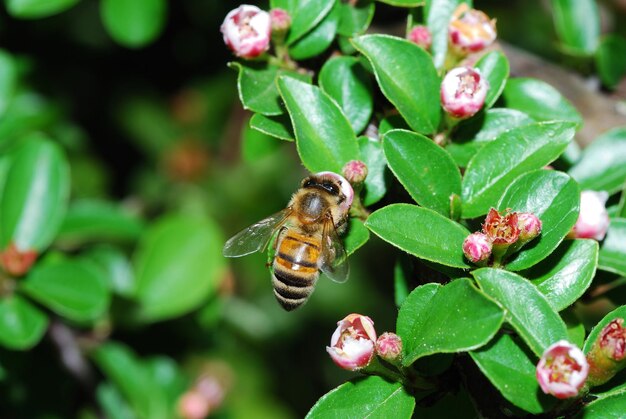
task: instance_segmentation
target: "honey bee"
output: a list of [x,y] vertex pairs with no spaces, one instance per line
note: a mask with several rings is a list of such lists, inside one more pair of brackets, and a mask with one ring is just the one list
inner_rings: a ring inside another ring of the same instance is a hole
[[285,310],[290,311],[305,303],[314,290],[320,271],[336,282],[344,282],[348,279],[349,269],[346,252],[339,237],[347,227],[348,214],[353,198],[353,189],[347,180],[341,176],[332,172],[320,172],[304,179],[299,189],[294,193],[285,209],[258,222],[238,233],[225,243],[222,254],[227,257],[238,257],[265,250],[269,243],[273,241],[271,257],[272,284],[275,296],[280,304]]

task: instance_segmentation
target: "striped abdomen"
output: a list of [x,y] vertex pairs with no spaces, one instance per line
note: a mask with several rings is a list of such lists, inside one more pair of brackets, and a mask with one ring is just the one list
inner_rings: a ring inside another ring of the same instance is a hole
[[273,264],[273,275],[272,282],[274,289],[274,293],[278,301],[285,310],[290,311],[302,305],[312,293],[319,275],[319,262],[321,249],[319,240],[313,237],[300,234],[289,229],[279,241]]

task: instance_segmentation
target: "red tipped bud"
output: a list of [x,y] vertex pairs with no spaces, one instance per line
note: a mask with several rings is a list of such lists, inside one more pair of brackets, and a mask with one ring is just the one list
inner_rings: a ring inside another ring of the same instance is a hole
[[443,109],[452,116],[459,119],[468,118],[474,115],[483,107],[489,86],[488,81],[482,77],[479,70],[467,67],[457,67],[448,72],[441,83],[440,95]]
[[331,345],[326,348],[333,361],[340,367],[344,369],[354,371],[359,370],[369,365],[374,355],[376,339],[376,334],[373,321],[369,317],[358,314],[350,314],[342,320],[338,322],[338,326],[331,338]]
[[14,243],[10,243],[8,247],[4,251],[0,252],[0,265],[4,270],[6,272],[14,276],[21,276],[27,273],[37,259],[38,253],[34,250],[20,250]]
[[270,41],[271,25],[270,14],[252,5],[242,5],[235,9],[229,12],[221,26],[221,30],[225,44],[239,57],[250,59],[258,56],[269,49]]
[[583,353],[579,348],[567,341],[561,340],[547,348],[543,354],[536,368],[536,374],[538,382],[543,392],[547,394],[551,394],[559,399],[563,399],[577,396],[580,390],[584,384],[589,371],[589,365]]
[[458,53],[463,55],[481,50],[492,44],[495,40],[497,35],[495,23],[495,19],[490,19],[486,14],[478,10],[472,9],[465,3],[461,3],[456,9],[449,24],[449,42],[453,50]]
[[536,237],[541,233],[542,225],[541,221],[538,217],[531,213],[517,213],[518,221],[518,225],[520,232],[519,239],[525,242],[532,240]]
[[492,251],[492,241],[488,235],[480,232],[471,233],[464,241],[463,246],[463,251],[467,259],[474,263],[482,262],[487,260],[490,258]]
[[427,50],[431,47],[432,39],[431,34],[427,27],[422,25],[418,25],[413,27],[409,33],[407,39],[416,44],[425,50]]
[[613,320],[603,328],[593,345],[587,356],[590,365],[589,380],[590,384],[594,386],[602,384],[611,379],[615,374],[626,366],[626,328],[624,328],[624,318],[618,318]]
[[350,184],[359,184],[363,182],[366,178],[368,173],[368,169],[365,163],[361,161],[357,160],[352,160],[345,164],[342,170],[344,176]]
[[608,213],[605,206],[609,196],[605,191],[598,192],[590,190],[585,190],[581,193],[579,217],[569,236],[573,238],[592,238],[599,241],[603,240],[605,236],[610,223]]
[[389,332],[385,332],[380,336],[376,342],[376,352],[378,356],[387,361],[393,364],[397,364],[401,360],[402,352],[402,341],[400,337],[394,333]]
[[291,18],[287,11],[279,8],[275,8],[270,10],[270,14],[272,33],[284,33],[290,28],[291,24]]

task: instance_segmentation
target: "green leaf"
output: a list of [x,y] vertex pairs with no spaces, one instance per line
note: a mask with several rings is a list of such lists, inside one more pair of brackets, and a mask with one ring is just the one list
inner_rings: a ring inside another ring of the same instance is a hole
[[595,0],[552,0],[553,15],[556,32],[566,50],[578,55],[590,55],[594,53],[597,47],[600,30],[600,21],[598,7]]
[[384,240],[406,252],[423,259],[451,267],[466,268],[470,267],[465,260],[462,249],[463,242],[470,233],[465,227],[431,210],[408,204],[391,204],[376,211],[369,216],[365,224],[369,229]]
[[385,171],[387,164],[383,151],[382,142],[363,136],[357,139],[362,160],[367,165],[368,173],[365,182],[365,189],[362,200],[364,206],[369,206],[379,201],[385,194],[387,189],[385,179]]
[[311,82],[311,76],[301,74],[294,71],[283,70],[273,66],[263,66],[252,64],[245,64],[235,61],[228,63],[229,67],[238,71],[237,85],[240,101],[245,109],[268,116],[277,115],[284,113],[281,103],[280,96],[276,84],[277,78],[282,75],[288,75],[306,82]]
[[242,160],[248,163],[253,163],[273,154],[281,146],[280,142],[276,141],[273,137],[254,129],[250,125],[242,127],[241,132],[241,143],[240,148]]
[[302,60],[311,58],[324,52],[331,44],[335,37],[339,23],[340,18],[338,0],[337,0],[331,10],[320,23],[315,26],[312,30],[295,42],[289,48],[289,55],[296,60]]
[[482,75],[489,83],[489,89],[486,96],[484,107],[484,109],[491,108],[498,98],[504,89],[509,76],[509,64],[505,55],[499,51],[491,51],[483,56],[476,64],[476,68],[480,69]]
[[298,152],[305,167],[314,173],[327,170],[339,173],[346,162],[360,159],[358,144],[354,133],[348,121],[339,107],[327,94],[317,87],[288,77],[280,77],[278,83],[279,89],[289,113],[295,133]]
[[403,342],[403,365],[408,366],[421,357],[437,353],[452,353],[476,349],[487,343],[496,334],[502,323],[505,314],[495,303],[474,287],[469,279],[463,278],[452,281],[444,286],[432,283],[415,288],[404,301],[399,311],[396,328]]
[[426,0],[424,13],[426,24],[431,33],[432,41],[431,49],[434,63],[437,69],[442,68],[446,57],[448,45],[448,26],[454,11],[460,3],[466,3],[471,6],[472,1],[454,0]]
[[569,170],[570,175],[579,182],[582,189],[590,189],[598,191],[605,190],[612,194],[620,190],[626,180],[626,127],[619,127],[605,133],[596,139],[583,151],[582,156],[579,162]]
[[610,34],[602,39],[595,55],[595,61],[598,74],[603,84],[610,88],[615,88],[626,73],[626,39],[620,35]]
[[103,382],[97,386],[95,395],[98,405],[102,410],[106,418],[111,419],[135,419],[135,415],[133,414],[132,410],[119,391],[113,385],[108,382]]
[[24,19],[37,19],[47,17],[60,13],[76,5],[81,0],[5,0],[5,4],[8,12],[12,17]]
[[350,123],[354,131],[358,133],[365,129],[371,117],[373,109],[373,101],[371,81],[367,72],[356,58],[347,56],[332,58],[325,63],[320,72],[319,77],[319,84],[323,91],[336,101],[343,111]]
[[583,347],[583,351],[586,355],[591,350],[594,344],[598,339],[601,332],[610,322],[618,318],[626,319],[626,306],[621,306],[612,311],[605,316],[593,327],[588,336]]
[[137,240],[144,227],[142,220],[124,208],[110,202],[91,199],[84,199],[73,202],[70,206],[60,228],[57,240],[64,242],[81,243],[92,241],[125,240]]
[[69,167],[63,152],[56,144],[39,134],[32,134],[15,154],[6,176],[6,182],[0,202],[0,246],[5,247],[11,240],[21,250],[33,249],[39,251],[45,249],[53,240],[65,215],[70,187]]
[[365,35],[353,39],[353,44],[370,62],[381,90],[386,97],[398,110],[413,130],[425,134],[434,133],[438,128],[441,114],[439,94],[440,80],[429,54],[415,44],[400,38],[384,35]]
[[121,296],[131,297],[135,294],[136,285],[134,275],[130,261],[123,252],[113,246],[101,245],[89,249],[87,252],[81,255],[81,259],[89,261],[102,270],[103,274],[106,278],[110,289]]
[[576,417],[582,419],[618,419],[623,418],[626,407],[626,392],[615,394],[605,397],[599,398],[586,405]]
[[410,269],[411,263],[409,260],[409,256],[403,254],[398,257],[395,263],[394,270],[394,300],[397,307],[400,307],[409,294],[409,290],[408,279],[410,275]]
[[279,139],[287,141],[294,141],[295,136],[292,129],[289,117],[285,114],[271,117],[268,117],[261,114],[253,114],[249,122],[250,127],[260,132]]
[[81,322],[89,322],[100,318],[108,308],[110,297],[106,285],[107,281],[102,271],[90,262],[79,260],[68,260],[63,262],[38,264],[33,268],[26,279],[21,285],[21,289],[31,297],[60,315],[69,319]]
[[480,113],[474,117],[461,122],[456,128],[452,137],[452,141],[446,145],[446,149],[460,167],[466,167],[473,156],[487,143],[493,141],[503,133],[515,128],[532,124],[534,120],[524,113],[516,110],[504,108],[493,108]]
[[506,321],[513,326],[522,338],[536,355],[540,357],[547,347],[561,339],[567,339],[568,335],[565,324],[544,296],[529,282],[524,278],[514,273],[498,269],[488,268],[482,268],[472,272],[481,289],[487,294],[495,299],[505,310]]
[[340,10],[340,16],[339,25],[336,31],[341,35],[351,37],[365,32],[369,26],[374,15],[375,7],[373,0],[357,0],[355,5],[350,2],[338,2]]
[[424,2],[424,0],[378,0],[379,2],[388,4],[393,6],[400,7],[416,7],[422,5]]
[[344,244],[347,255],[351,255],[368,241],[370,236],[369,231],[364,225],[362,221],[355,218],[350,218],[348,231],[344,239]]
[[496,203],[513,180],[524,173],[541,168],[553,161],[563,152],[574,135],[574,124],[569,122],[545,122],[520,127],[504,132],[495,140],[487,144],[479,150],[469,163],[462,182],[463,216],[467,218],[477,217],[486,213]]
[[167,2],[164,0],[135,0],[131,1],[123,0],[101,0],[100,5],[100,11],[103,25],[111,37],[118,43],[129,48],[140,48],[154,41],[161,33],[165,25],[167,14]]
[[388,164],[394,174],[416,202],[422,206],[432,209],[445,216],[450,218],[451,210],[451,195],[461,195],[461,176],[458,168],[449,154],[432,140],[421,135],[409,131],[399,130],[393,130],[386,133],[383,140],[383,147]]
[[18,66],[11,54],[10,54],[4,50],[0,50],[0,117],[5,112],[15,92],[18,81]]
[[112,381],[132,407],[137,416],[141,418],[162,418],[171,417],[173,412],[169,411],[164,392],[151,377],[147,367],[130,349],[123,345],[115,342],[107,342],[96,349],[92,354],[93,359],[104,375]]
[[394,114],[395,115],[390,115],[382,119],[379,124],[378,128],[378,132],[379,136],[382,136],[388,132],[395,129],[400,129],[409,130],[411,129],[406,122],[400,115]]
[[47,328],[48,324],[48,319],[42,312],[20,296],[16,295],[0,297],[0,344],[8,348],[23,350],[31,348],[39,342]]
[[619,274],[626,277],[626,218],[613,218],[610,222],[606,237],[600,249],[598,265],[599,269]]
[[141,305],[138,316],[140,320],[150,322],[179,316],[195,308],[215,291],[223,273],[224,262],[221,251],[223,243],[222,236],[211,220],[179,215],[166,217],[151,225],[140,241],[134,258],[137,286],[136,298]]
[[566,236],[574,225],[578,218],[580,198],[580,190],[576,182],[563,172],[542,169],[528,173],[519,177],[506,189],[497,206],[500,211],[504,211],[509,208],[519,212],[529,212],[534,214],[542,221],[542,230],[540,236],[536,238],[511,257],[507,264],[507,269],[515,271],[529,268],[551,254]]
[[574,122],[578,127],[583,123],[582,117],[570,102],[561,95],[560,92],[550,85],[540,80],[531,78],[509,78],[503,93],[507,108],[516,109],[526,113],[532,118],[538,121],[553,121],[553,120]]
[[578,239],[564,241],[553,253],[540,263],[523,272],[523,276],[529,279],[544,295],[548,301],[556,311],[560,311],[573,304],[583,295],[590,285],[595,274],[598,261],[598,243],[594,240]]
[[556,403],[556,399],[546,395],[541,392],[536,376],[536,367],[535,362],[519,342],[507,334],[501,334],[486,346],[476,351],[471,351],[470,355],[482,372],[508,401],[530,413],[537,414],[550,409]]
[[337,418],[337,419],[350,417],[355,418],[410,418],[415,405],[415,400],[403,387],[400,383],[392,383],[378,376],[362,377],[343,384],[320,398],[307,414],[306,419],[321,418],[328,419]]
[[335,4],[337,0],[301,0],[292,5],[296,8],[287,9],[292,19],[291,26],[286,41],[288,45],[293,43],[299,39],[321,22],[331,10]]

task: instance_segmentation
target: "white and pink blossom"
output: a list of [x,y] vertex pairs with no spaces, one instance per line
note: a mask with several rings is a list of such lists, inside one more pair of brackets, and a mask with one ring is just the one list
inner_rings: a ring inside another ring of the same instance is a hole
[[441,83],[440,95],[443,108],[447,113],[456,118],[462,119],[471,117],[475,114],[483,107],[489,86],[488,81],[481,75],[480,70],[468,67],[457,67],[448,72]]
[[461,54],[466,54],[482,50],[493,43],[497,36],[495,24],[495,20],[489,18],[486,14],[481,11],[472,9],[465,3],[461,3],[454,12],[451,20],[449,24],[449,42],[453,50]]
[[589,370],[589,365],[582,351],[576,346],[565,340],[560,340],[546,349],[541,358],[536,368],[536,374],[538,382],[543,392],[547,394],[551,394],[560,399],[570,398],[578,395],[586,380]]
[[610,222],[608,213],[605,206],[609,196],[607,192],[603,191],[598,192],[590,190],[585,190],[581,192],[579,216],[577,221],[569,235],[575,238],[592,238],[599,241],[603,240],[606,234]]
[[271,21],[270,14],[252,5],[246,5],[244,4],[233,10],[228,13],[221,26],[221,30],[225,44],[239,57],[250,59],[258,56],[269,49],[270,44],[271,26]]
[[338,326],[332,336],[330,346],[326,348],[333,361],[340,367],[344,369],[354,371],[359,370],[369,365],[375,353],[376,335],[373,322],[369,317],[358,314],[350,314],[342,320],[338,322]]

